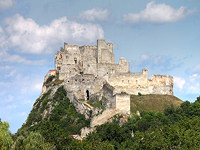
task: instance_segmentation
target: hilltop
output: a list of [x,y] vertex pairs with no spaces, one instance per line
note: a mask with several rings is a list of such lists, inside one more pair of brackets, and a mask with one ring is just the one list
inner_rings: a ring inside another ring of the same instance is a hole
[[154,94],[151,94],[147,95],[132,95],[130,96],[131,104],[131,112],[134,113],[138,110],[139,112],[144,111],[152,111],[163,112],[164,110],[172,105],[176,108],[180,106],[181,103],[183,103],[183,101],[176,97],[172,95],[164,95]]
[[83,46],[64,44],[64,48],[62,48],[55,55],[55,70],[49,70],[46,76],[45,76],[41,95],[39,97],[35,102],[31,111],[26,121],[15,136],[18,138],[22,135],[26,138],[30,132],[39,132],[44,137],[46,141],[54,145],[58,149],[66,149],[71,141],[71,135],[80,135],[85,138],[91,132],[96,131],[97,127],[108,122],[117,121],[121,120],[120,125],[122,125],[127,122],[129,117],[133,116],[136,111],[144,112],[142,111],[162,111],[172,105],[176,108],[183,102],[174,96],[173,95],[173,77],[168,75],[153,75],[148,79],[148,69],[142,69],[142,73],[131,73],[129,69],[129,64],[124,58],[120,58],[119,63],[115,65],[113,47],[113,43],[106,43],[105,40],[97,40],[97,45]]

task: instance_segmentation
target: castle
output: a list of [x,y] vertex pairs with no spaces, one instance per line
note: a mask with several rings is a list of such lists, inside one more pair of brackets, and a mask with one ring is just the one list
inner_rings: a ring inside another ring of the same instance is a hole
[[[129,67],[129,63],[123,57],[119,60],[118,64],[115,64],[115,59],[113,51],[113,43],[106,43],[106,41],[102,39],[97,40],[97,45],[82,46],[74,45],[69,45],[66,43],[64,43],[64,48],[60,47],[62,48],[55,55],[55,70],[50,70],[44,79],[46,80],[50,74],[51,75],[59,74],[59,79],[64,81],[64,86],[68,93],[68,97],[79,109],[82,105],[80,100],[89,100],[94,97],[99,100],[103,98],[107,98],[106,108],[111,109],[115,109],[119,110],[123,112],[130,113],[130,94],[134,94],[137,95],[138,93],[145,94],[162,94],[173,95],[173,77],[166,75],[153,75],[148,79],[148,70],[143,68],[141,73],[131,73]],[[81,108],[79,111],[81,112]]]

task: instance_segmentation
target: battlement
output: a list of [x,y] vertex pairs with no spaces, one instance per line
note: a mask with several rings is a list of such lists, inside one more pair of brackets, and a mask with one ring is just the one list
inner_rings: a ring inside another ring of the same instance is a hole
[[[145,94],[162,94],[173,95],[173,77],[168,75],[153,75],[148,78],[148,69],[143,69],[138,73],[134,73],[130,72],[129,62],[122,56],[119,61],[116,65],[113,50],[113,43],[108,43],[103,39],[98,39],[96,45],[85,45],[81,46],[77,45],[69,45],[68,43],[64,43],[64,48],[61,47],[59,51],[55,54],[55,70],[50,70],[45,77],[45,82],[49,76],[59,74],[59,79],[65,81],[62,83],[67,91],[67,95],[72,103],[73,102],[77,110],[81,113],[87,115],[86,118],[91,116],[90,112],[79,99],[87,101],[91,99],[95,99],[103,102],[103,98],[106,99],[106,112],[112,112],[112,115],[116,114],[117,112],[130,113],[130,94],[138,95],[138,93]],[[102,113],[102,116],[97,116],[101,121],[101,117],[106,116],[106,113]],[[43,88],[43,92],[47,91],[48,86],[47,88],[44,84]],[[95,122],[95,119],[92,120]]]
[[[166,75],[153,75],[148,79],[148,70],[143,68],[141,73],[131,73],[129,67],[129,62],[123,57],[121,57],[118,64],[115,64],[115,60],[113,50],[113,43],[108,43],[103,39],[97,39],[97,45],[85,45],[81,46],[75,45],[69,45],[68,43],[64,43],[64,48],[57,52],[55,56],[55,68],[59,74],[59,78],[62,80],[72,77],[76,75],[93,75],[96,77],[101,78],[107,81],[111,85],[115,87],[115,93],[119,92],[126,92],[130,94],[137,94],[138,92],[146,94],[154,94],[152,93],[161,94],[166,94],[173,95],[173,77]],[[159,88],[163,89],[159,91]]]

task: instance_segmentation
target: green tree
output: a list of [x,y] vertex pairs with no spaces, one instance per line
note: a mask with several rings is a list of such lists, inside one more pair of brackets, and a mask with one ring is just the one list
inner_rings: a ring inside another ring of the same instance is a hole
[[10,131],[9,130],[9,124],[6,122],[1,122],[1,118],[0,121],[0,149],[3,150],[11,149],[11,147],[13,143],[13,142]]
[[40,133],[35,132],[31,132],[27,137],[23,137],[22,135],[17,138],[13,146],[13,149],[16,150],[54,150],[55,148],[51,145],[49,143],[45,142],[45,140]]

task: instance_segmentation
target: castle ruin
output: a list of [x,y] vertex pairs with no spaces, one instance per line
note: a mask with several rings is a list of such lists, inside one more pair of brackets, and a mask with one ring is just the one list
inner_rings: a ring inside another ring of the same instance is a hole
[[50,71],[45,78],[45,81],[49,75],[59,74],[59,79],[64,81],[64,86],[68,93],[68,96],[72,102],[80,108],[82,104],[80,100],[84,100],[86,101],[94,97],[101,101],[104,97],[108,100],[106,104],[106,108],[118,110],[126,113],[130,113],[130,94],[134,94],[137,95],[138,93],[145,94],[162,94],[173,95],[173,77],[166,75],[153,75],[148,78],[148,69],[142,69],[141,73],[131,73],[129,67],[129,63],[123,57],[119,60],[118,64],[115,64],[115,59],[113,51],[113,43],[106,43],[106,41],[102,39],[97,40],[97,45],[82,46],[74,45],[69,45],[66,43],[64,43],[64,48],[60,47],[62,48],[55,55],[55,70]]

